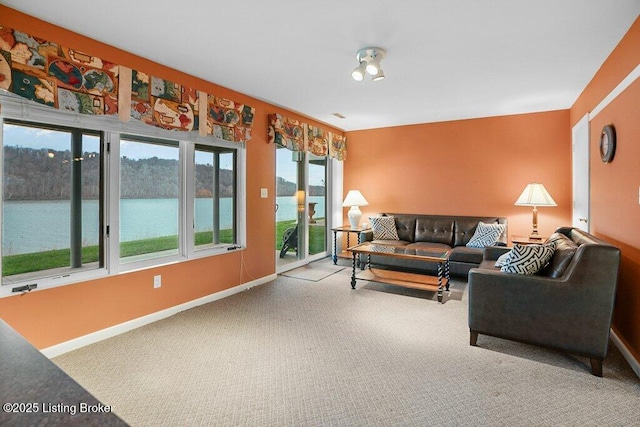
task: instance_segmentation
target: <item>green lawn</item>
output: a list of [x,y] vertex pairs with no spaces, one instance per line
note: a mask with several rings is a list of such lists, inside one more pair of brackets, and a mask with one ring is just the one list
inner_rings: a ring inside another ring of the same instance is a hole
[[[309,254],[315,254],[325,251],[325,226],[309,226]],[[296,225],[296,220],[291,220],[287,221],[283,221],[276,223],[276,238],[275,247],[277,251],[280,251],[282,247],[282,237],[287,229]],[[290,249],[289,251],[294,251],[294,249]]]
[[[33,253],[3,256],[2,261],[2,269],[3,277],[12,275],[65,267],[69,267],[70,249],[53,250]],[[122,257],[127,257],[169,250],[178,249],[178,240],[177,236],[160,237],[120,243],[120,253]],[[86,264],[98,261],[98,245],[83,247],[82,262]],[[195,237],[196,246],[213,243],[213,236],[211,232],[196,232]],[[232,230],[221,230],[219,240],[223,243],[233,243]]]
[[[7,276],[51,269],[69,267],[70,249],[54,250],[25,254],[2,256],[2,276]],[[127,257],[176,249],[178,248],[178,236],[166,236],[156,238],[144,239],[121,243],[120,252],[122,257]],[[311,254],[322,252],[325,248],[324,226],[312,226],[310,230],[310,246],[309,250]],[[280,250],[282,246],[282,237],[286,229],[295,226],[295,220],[280,222],[276,224],[276,250]],[[98,245],[83,247],[82,258],[83,264],[97,262],[99,257]],[[196,232],[195,237],[196,246],[213,243],[213,237],[211,232]],[[234,238],[231,230],[221,230],[219,240],[223,243],[234,243]]]

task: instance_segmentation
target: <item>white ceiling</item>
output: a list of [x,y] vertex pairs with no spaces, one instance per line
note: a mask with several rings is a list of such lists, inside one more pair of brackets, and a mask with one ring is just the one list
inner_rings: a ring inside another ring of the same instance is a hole
[[[276,0],[272,1],[164,0],[113,0],[100,4],[70,0],[0,0],[4,5],[195,76],[300,113],[345,130],[352,130],[569,108],[640,13],[640,0],[404,0],[400,1],[362,0]],[[365,46],[378,46],[388,49],[382,67],[386,76],[385,80],[355,82],[349,74],[357,64],[355,52]],[[345,119],[336,118],[333,113],[345,115]]]

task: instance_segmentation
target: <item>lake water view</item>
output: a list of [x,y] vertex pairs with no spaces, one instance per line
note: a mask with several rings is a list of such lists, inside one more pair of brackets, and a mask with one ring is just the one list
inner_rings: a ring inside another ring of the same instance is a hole
[[[70,201],[4,201],[3,220],[2,255],[11,255],[38,252],[48,250],[70,248]],[[133,241],[148,238],[177,235],[178,231],[178,199],[123,199],[121,203],[120,242]],[[83,246],[94,245],[98,243],[99,206],[97,200],[82,201],[82,218]],[[195,206],[196,231],[213,231],[213,204],[211,198],[197,198]],[[295,197],[291,196],[276,197],[277,206],[276,221],[295,220],[297,216],[297,206]],[[220,229],[227,229],[232,227],[232,198],[221,198]],[[317,203],[314,218],[325,217],[324,196],[311,196],[308,201]],[[153,215],[153,212],[161,212],[163,215]]]

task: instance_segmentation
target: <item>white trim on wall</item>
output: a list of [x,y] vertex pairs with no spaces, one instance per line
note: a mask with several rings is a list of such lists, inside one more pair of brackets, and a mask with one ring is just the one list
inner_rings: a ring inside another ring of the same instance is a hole
[[[332,208],[331,213],[331,220],[330,227],[333,228],[343,225],[343,213],[344,211],[342,206],[344,194],[343,193],[344,169],[344,161],[333,161],[332,178],[331,204]],[[338,242],[337,254],[343,250],[341,239]],[[330,254],[333,250],[333,232],[329,232],[331,233]]]
[[610,332],[611,339],[614,344],[620,351],[623,356],[637,376],[640,378],[640,362],[634,358],[633,354],[629,350],[623,342],[618,336],[612,328]]
[[[640,77],[640,64],[639,64],[591,111],[588,115],[588,120],[590,121],[594,118],[618,96]],[[640,378],[640,361],[636,360],[632,353],[614,331],[615,330],[611,329],[611,339],[614,344],[620,351],[623,356],[637,376]]]
[[640,64],[639,64],[598,104],[589,114],[589,122],[594,118],[608,105],[619,95],[635,81],[640,75]]
[[210,295],[175,306],[135,319],[116,325],[67,341],[41,350],[42,354],[49,358],[53,358],[88,345],[110,338],[168,317],[172,316],[186,310],[224,298],[251,288],[260,285],[267,283],[276,279],[278,275],[272,274]]

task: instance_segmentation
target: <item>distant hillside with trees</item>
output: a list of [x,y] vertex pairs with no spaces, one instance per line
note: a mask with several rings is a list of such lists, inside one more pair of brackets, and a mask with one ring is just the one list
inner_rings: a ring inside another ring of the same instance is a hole
[[[71,182],[71,152],[7,146],[4,150],[4,200],[70,200]],[[124,157],[121,160],[121,198],[130,199],[165,198],[177,198],[179,189],[178,182],[178,161],[157,158],[141,159],[131,159]],[[82,158],[82,199],[97,199],[99,195],[99,174],[100,162],[98,153],[84,152]],[[196,197],[211,197],[213,193],[213,167],[209,165],[196,165]],[[221,168],[220,175],[220,197],[230,197],[233,193],[233,171]]]
[[[4,148],[4,199],[17,201],[36,200],[70,200],[71,184],[71,152],[9,146]],[[178,172],[178,160],[160,159],[156,157],[145,159],[131,159],[125,157],[121,158],[121,199],[175,198],[179,197]],[[99,176],[100,160],[99,153],[85,152],[82,157],[82,199],[97,199],[99,195]],[[196,168],[196,197],[211,197],[213,193],[213,166],[198,164]],[[220,169],[220,197],[229,197],[233,196],[233,171],[226,169]],[[276,190],[277,196],[293,196],[296,191],[296,184],[277,177]],[[326,193],[324,186],[310,186],[310,196],[322,196]]]
[[[283,196],[291,196],[295,195],[297,189],[297,185],[295,183],[288,181],[281,177],[276,177],[276,194],[278,197]],[[309,185],[309,196],[325,196],[325,186],[319,186]]]

